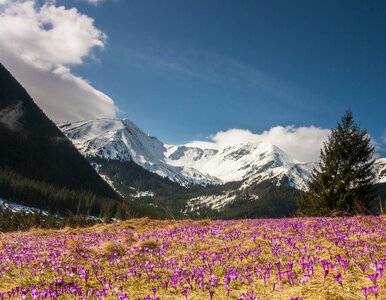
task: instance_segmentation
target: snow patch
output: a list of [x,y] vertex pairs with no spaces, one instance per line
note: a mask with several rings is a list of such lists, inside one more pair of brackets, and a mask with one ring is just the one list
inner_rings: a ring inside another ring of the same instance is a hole
[[[145,133],[133,123],[126,119],[122,120],[112,119],[99,119],[95,120],[58,124],[59,127],[85,157],[97,157],[109,160],[115,159],[123,161],[131,161],[152,172],[178,183],[183,186],[198,185],[204,186],[217,185],[235,181],[244,181],[241,190],[254,183],[273,179],[279,184],[284,178],[291,187],[302,190],[307,189],[307,182],[311,177],[312,170],[319,165],[312,162],[304,163],[296,161],[275,145],[264,142],[248,142],[228,147],[215,149],[188,145],[166,145],[154,137]],[[386,157],[376,161],[377,182],[386,182]],[[99,166],[94,166],[97,171]]]
[[153,192],[149,191],[136,191],[136,194],[135,194],[131,196],[135,198],[150,197],[154,197],[155,194]]
[[376,159],[375,165],[376,177],[376,181],[379,183],[385,183],[386,181],[386,158],[381,158],[377,160]]
[[237,196],[236,196],[235,192],[231,191],[227,191],[219,195],[200,196],[198,197],[189,199],[186,206],[185,213],[197,211],[197,210],[205,208],[212,210],[219,211],[227,205],[231,203],[235,200]]
[[50,214],[46,211],[31,207],[18,204],[11,202],[8,201],[0,198],[0,209],[5,210],[9,210],[13,212],[23,212],[29,214],[41,214],[47,216]]

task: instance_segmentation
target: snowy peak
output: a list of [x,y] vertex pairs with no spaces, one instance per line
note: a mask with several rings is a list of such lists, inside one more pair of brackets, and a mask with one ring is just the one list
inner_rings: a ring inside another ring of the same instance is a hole
[[256,173],[265,171],[277,167],[294,165],[295,161],[291,159],[281,150],[272,144],[260,142],[254,143],[244,143],[220,149],[203,149],[195,147],[179,146],[169,146],[166,155],[166,162],[171,165],[176,166],[183,166],[193,168],[205,173],[209,174],[220,179],[224,182],[239,181],[244,180]]
[[83,155],[89,158],[97,157],[107,160],[132,161],[144,168],[163,177],[167,177],[173,181],[185,186],[195,184],[204,185],[217,185],[234,181],[251,181],[269,179],[276,176],[292,178],[294,187],[304,186],[309,175],[308,169],[303,173],[303,168],[299,165],[284,152],[274,145],[262,142],[249,142],[218,149],[201,148],[184,145],[165,145],[156,138],[145,133],[129,120],[105,119],[57,124],[60,128],[79,150]]
[[83,155],[89,158],[97,157],[107,160],[132,161],[144,168],[163,177],[167,177],[173,181],[185,186],[195,184],[199,184],[203,186],[222,183],[218,179],[194,169],[168,165],[165,161],[164,154],[167,150],[163,143],[156,138],[145,133],[129,120],[105,119],[96,119],[98,120],[85,121],[70,123],[61,123],[57,125],[73,143]]
[[[98,119],[96,120],[57,124],[60,128],[79,150],[85,156],[89,158],[97,157],[108,160],[132,161],[144,168],[163,177],[167,177],[171,180],[185,186],[197,184],[202,186],[217,185],[235,181],[243,181],[242,188],[266,180],[272,180],[279,183],[284,181],[294,188],[304,190],[313,170],[317,163],[301,163],[293,159],[275,145],[263,142],[249,142],[221,148],[204,148],[188,145],[165,145],[156,138],[145,133],[133,123],[126,119],[122,120],[112,119]],[[386,182],[386,159],[380,159],[376,161],[377,182]]]
[[206,159],[213,156],[214,155],[218,152],[218,150],[210,149],[203,149],[196,147],[188,147],[184,145],[178,145],[176,146],[172,145],[168,147],[166,155],[166,156],[169,160],[176,161],[177,161],[185,157],[189,158],[189,160],[196,161],[198,161],[202,159]]
[[376,181],[379,183],[385,183],[386,181],[386,158],[381,158],[377,160],[376,160],[375,164],[376,174]]
[[110,160],[114,159],[126,161],[132,160],[136,162],[152,162],[161,159],[165,150],[163,144],[156,138],[146,134],[133,123],[126,119],[122,120],[108,119],[96,119],[98,120],[76,122],[74,123],[62,123],[58,124],[61,130],[65,133],[67,137],[71,139],[76,147],[87,157],[98,157]]

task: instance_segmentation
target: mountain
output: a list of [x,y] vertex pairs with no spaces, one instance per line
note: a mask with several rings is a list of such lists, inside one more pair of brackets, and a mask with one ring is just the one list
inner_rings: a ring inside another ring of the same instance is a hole
[[[184,145],[166,145],[156,138],[145,133],[129,120],[104,119],[61,123],[57,125],[107,182],[123,196],[128,197],[137,204],[154,207],[159,210],[170,209],[174,215],[203,216],[209,213],[211,217],[223,215],[229,208],[234,212],[239,211],[241,215],[246,214],[251,206],[251,200],[262,206],[255,209],[263,215],[292,215],[299,189],[305,189],[305,184],[315,164],[297,162],[276,146],[266,143],[245,143],[221,149],[206,149]],[[272,201],[268,194],[278,196],[272,191],[280,189],[280,194],[287,196],[278,202],[278,209],[269,212],[267,202]],[[245,208],[241,210],[234,209],[235,204]],[[236,217],[235,213],[225,215]],[[286,202],[292,203],[289,207]]]
[[[304,190],[313,170],[318,164],[314,162],[299,162],[290,157],[277,146],[265,142],[245,143],[223,148],[202,148],[189,145],[166,145],[156,138],[145,133],[129,120],[107,119],[99,119],[79,122],[68,122],[57,125],[77,148],[92,164],[97,171],[118,191],[124,196],[129,196],[142,204],[160,208],[171,207],[177,213],[193,216],[202,216],[206,214],[228,217],[260,215],[269,216],[292,214],[296,207],[296,199],[299,195],[299,191]],[[386,181],[386,159],[380,159],[376,161],[377,182]]]
[[204,174],[208,174],[220,180],[224,183],[238,181],[243,181],[247,183],[272,179],[280,179],[286,176],[289,178],[288,184],[295,188],[304,189],[305,185],[305,181],[309,178],[309,174],[314,164],[310,163],[300,163],[291,158],[284,152],[276,146],[268,143],[260,142],[253,143],[248,142],[221,149],[203,149],[195,147],[179,146],[168,146],[166,154],[166,162],[172,166],[187,167],[198,170]]
[[166,177],[173,181],[185,186],[197,184],[204,186],[222,183],[218,179],[194,169],[188,167],[176,166],[171,165],[166,162],[164,154],[167,149],[165,145],[156,138],[145,133],[129,120],[101,119],[96,120],[70,123],[60,123],[58,126],[84,156],[88,158],[100,158],[106,160],[132,161],[145,169],[162,177]]
[[0,139],[1,143],[0,152],[0,197],[25,205],[56,212],[81,211],[88,211],[98,214],[106,207],[111,207],[120,203],[120,196],[101,178],[67,138],[33,101],[26,91],[8,71],[4,66],[0,64]]
[[386,158],[378,158],[375,163],[376,179],[377,183],[386,183]]
[[304,189],[305,183],[313,166],[311,163],[298,163],[276,146],[266,143],[244,143],[222,149],[204,149],[182,145],[166,145],[154,137],[146,134],[129,120],[102,119],[88,121],[58,124],[59,127],[83,155],[89,159],[99,158],[108,161],[114,160],[121,161],[131,161],[149,171],[184,186],[198,185],[205,186],[219,185],[230,182],[238,181],[251,182],[288,177],[288,184],[295,188]]
[[[296,209],[296,201],[301,190],[305,189],[313,169],[318,163],[296,161],[275,145],[262,142],[244,143],[222,148],[205,148],[189,145],[166,145],[156,138],[145,133],[129,120],[105,119],[61,123],[56,126],[38,107],[17,80],[0,64],[0,182],[0,197],[27,207],[42,209],[48,212],[81,213],[106,217],[134,213],[133,207],[127,206],[127,199],[136,205],[135,209],[146,208],[139,214],[165,217],[184,215],[194,217],[205,216],[227,218],[267,216],[292,216]],[[386,158],[376,160],[377,188],[381,196],[386,195]]]

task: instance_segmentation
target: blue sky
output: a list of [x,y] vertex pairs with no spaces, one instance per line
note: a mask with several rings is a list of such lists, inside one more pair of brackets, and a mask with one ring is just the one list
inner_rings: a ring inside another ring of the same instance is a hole
[[207,136],[212,133],[230,128],[245,128],[257,132],[279,125],[334,127],[346,108],[351,108],[356,118],[379,141],[386,127],[386,3],[382,1],[157,1],[122,1],[106,1],[97,7],[75,3],[81,11],[94,18],[96,26],[104,31],[108,37],[106,48],[97,55],[99,63],[84,64],[75,71],[90,80],[96,87],[109,95],[125,113],[121,115],[132,120],[148,131],[171,143],[182,142]]
[[358,122],[365,127],[380,145],[384,148],[386,123],[386,1],[146,1],[106,0],[96,5],[91,5],[85,0],[68,1],[56,0],[56,6],[75,7],[83,14],[94,19],[94,25],[106,35],[103,49],[94,49],[93,54],[86,57],[83,63],[70,65],[73,73],[88,80],[94,87],[112,98],[121,111],[117,116],[128,118],[145,130],[167,143],[182,143],[194,140],[202,140],[216,132],[233,128],[248,129],[256,134],[278,125],[312,126],[332,129],[347,108],[351,108]]

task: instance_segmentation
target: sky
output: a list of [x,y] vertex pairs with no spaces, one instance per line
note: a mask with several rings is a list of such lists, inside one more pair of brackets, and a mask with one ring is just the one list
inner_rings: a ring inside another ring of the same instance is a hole
[[0,60],[26,88],[41,108],[56,122],[80,120],[103,117],[128,118],[145,131],[170,144],[190,143],[220,147],[246,141],[267,141],[277,145],[298,160],[317,160],[321,146],[346,109],[351,109],[357,122],[371,134],[379,155],[386,156],[386,1],[220,1],[76,0],[24,0],[0,0]]

